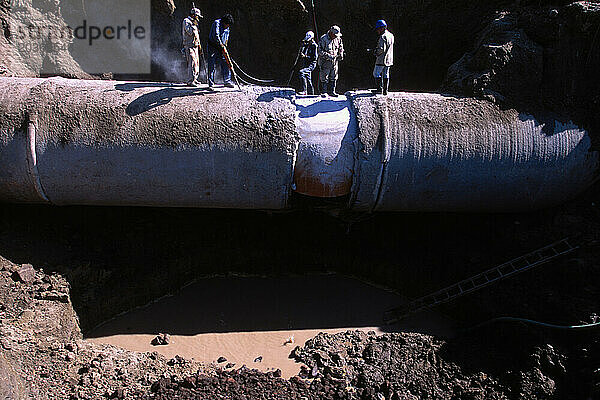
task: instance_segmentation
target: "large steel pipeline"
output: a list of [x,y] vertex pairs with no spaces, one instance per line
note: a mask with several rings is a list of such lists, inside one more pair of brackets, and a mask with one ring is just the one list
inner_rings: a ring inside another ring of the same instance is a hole
[[507,211],[533,209],[561,203],[585,189],[594,181],[598,167],[598,154],[592,150],[588,133],[569,122],[541,121],[513,110],[502,110],[489,102],[430,94],[398,93],[385,97],[355,91],[339,98],[296,98],[290,89],[245,87],[243,91],[211,92],[204,89],[157,83],[15,78],[1,78],[0,83],[0,200],[10,202],[48,203],[59,205],[114,205],[264,209],[283,209],[289,206],[292,191],[314,197],[348,197],[348,207],[356,211]]
[[598,152],[591,150],[591,141],[587,132],[570,122],[563,123],[554,119],[542,122],[530,115],[511,110],[503,110],[489,102],[431,94],[404,93],[386,99],[370,96],[355,96],[353,100],[358,122],[358,152],[355,170],[352,206],[355,210],[366,211],[414,210],[425,211],[512,211],[537,209],[559,204],[578,194],[594,182],[598,171]]
[[165,84],[146,84],[119,82],[52,79],[8,79],[0,79],[0,200],[14,202],[46,202],[58,204],[241,208],[246,209],[280,209],[286,207],[290,193],[294,162],[299,140],[295,127],[294,106],[287,98],[275,97],[270,101],[258,101],[262,92],[244,92],[216,93]]

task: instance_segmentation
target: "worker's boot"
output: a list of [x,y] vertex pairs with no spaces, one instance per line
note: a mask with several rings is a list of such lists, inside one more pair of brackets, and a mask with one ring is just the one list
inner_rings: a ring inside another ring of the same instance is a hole
[[320,82],[320,91],[321,97],[326,97],[327,93],[327,82]]
[[328,92],[330,96],[334,97],[338,97],[338,95],[336,92],[336,86],[337,80],[334,80],[329,82],[330,86],[330,91]]
[[389,84],[389,78],[382,78],[382,91],[383,95],[387,95],[388,94]]
[[301,91],[296,94],[300,95],[306,95],[307,93],[307,81],[305,77],[301,76],[300,81],[301,79],[302,89]]
[[382,94],[383,92],[383,79],[382,77],[378,77],[377,79],[376,77],[376,89],[372,92],[375,94]]

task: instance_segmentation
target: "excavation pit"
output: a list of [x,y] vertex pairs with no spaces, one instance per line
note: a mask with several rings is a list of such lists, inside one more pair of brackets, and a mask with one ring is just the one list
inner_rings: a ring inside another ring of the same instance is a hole
[[[285,379],[297,375],[301,366],[289,357],[295,346],[303,346],[306,341],[321,332],[334,333],[357,329],[380,333],[402,331],[448,336],[453,332],[452,322],[436,313],[428,312],[404,320],[399,324],[387,326],[382,324],[384,312],[405,302],[406,298],[387,290],[350,278],[332,274],[279,278],[229,277],[200,279],[172,295],[161,298],[145,306],[120,315],[89,332],[86,337],[93,343],[119,346],[132,351],[145,352],[156,351],[171,359],[177,355],[205,363],[216,362],[221,368],[232,362],[237,369],[243,365],[265,371],[280,369]],[[156,347],[150,343],[158,333],[170,333],[170,344]],[[224,357],[226,362],[218,363],[219,357]]]
[[[385,355],[371,357],[361,349],[358,355],[370,368],[361,390],[378,389],[378,370],[395,380],[409,362],[408,384],[428,381],[445,388],[444,374],[464,382],[474,382],[480,371],[516,387],[542,387],[533,374],[519,380],[545,343],[552,344],[551,358],[566,356],[578,363],[579,346],[595,346],[593,332],[587,337],[566,334],[561,340],[552,333],[508,324],[493,325],[466,335],[460,330],[501,315],[522,316],[563,325],[587,318],[596,308],[596,252],[587,249],[436,308],[436,314],[420,313],[396,326],[383,326],[384,311],[404,305],[406,297],[415,299],[542,246],[568,232],[584,232],[585,237],[594,237],[598,225],[591,216],[589,197],[562,208],[527,214],[460,215],[456,214],[378,214],[352,221],[342,213],[336,217],[304,201],[295,212],[280,213],[222,210],[1,205],[0,210],[0,254],[18,266],[31,263],[37,272],[33,284],[25,284],[6,271],[0,272],[3,313],[41,337],[39,350],[28,351],[11,332],[5,357],[18,357],[12,365],[45,366],[44,376],[33,375],[36,388],[48,384],[47,375],[58,380],[48,389],[57,392],[65,387],[61,378],[76,379],[75,391],[88,391],[90,399],[124,386],[115,369],[127,370],[128,390],[146,394],[166,374],[184,386],[187,378],[201,369],[200,388],[228,394],[230,378],[239,383],[240,390],[256,381],[293,388],[298,379],[275,379],[273,368],[282,370],[282,377],[297,375],[301,365],[288,357],[297,345],[302,347],[300,360],[309,367],[321,348],[315,343],[329,340],[328,351],[336,352],[336,346],[388,343],[396,350],[390,363]],[[571,368],[567,374],[541,370],[557,382],[555,393],[587,392],[591,379]],[[52,295],[48,282],[62,281],[58,289],[70,286],[71,305]],[[168,346],[151,346],[151,340],[160,333],[171,334]],[[79,335],[75,311],[85,340],[65,339],[64,335]],[[48,353],[47,336],[62,335]],[[361,334],[317,335],[322,331],[331,333],[350,330]],[[100,389],[88,384],[100,374]],[[39,327],[46,324],[60,327],[49,332]],[[402,297],[380,287],[393,287]],[[505,390],[485,383],[493,392]],[[214,379],[226,382],[220,390]],[[313,388],[319,399],[323,388]],[[51,276],[55,271],[66,279]],[[51,306],[61,312],[47,312]],[[351,357],[346,362],[361,361]]]

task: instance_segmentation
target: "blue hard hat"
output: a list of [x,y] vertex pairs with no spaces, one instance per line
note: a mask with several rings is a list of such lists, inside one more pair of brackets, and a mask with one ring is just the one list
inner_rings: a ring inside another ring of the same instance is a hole
[[387,22],[386,24],[385,20],[378,20],[375,27],[376,29],[384,27],[387,27]]

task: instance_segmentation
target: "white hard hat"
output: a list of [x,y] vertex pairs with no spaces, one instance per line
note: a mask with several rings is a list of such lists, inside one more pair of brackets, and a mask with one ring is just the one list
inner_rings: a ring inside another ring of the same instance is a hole
[[313,31],[308,31],[305,36],[304,41],[308,41],[307,42],[315,38],[313,37],[315,36]]
[[190,15],[195,16],[197,16],[199,18],[203,18],[202,14],[201,13],[200,9],[193,7],[190,12]]
[[336,25],[334,25],[330,28],[330,32],[331,32],[337,36],[337,37],[341,37],[342,35],[340,27]]

